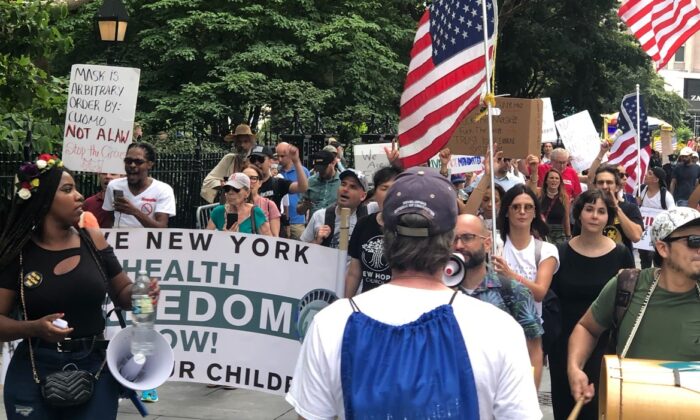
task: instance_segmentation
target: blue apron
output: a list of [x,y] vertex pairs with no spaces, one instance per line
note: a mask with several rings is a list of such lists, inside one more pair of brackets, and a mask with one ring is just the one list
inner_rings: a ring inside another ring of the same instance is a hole
[[447,305],[442,305],[420,316],[416,321],[400,326],[388,325],[375,320],[362,313],[352,299],[349,299],[354,311],[349,318],[344,331],[341,354],[341,377],[346,419],[437,419],[479,419],[478,397],[472,368],[462,334],[451,305],[457,291]]

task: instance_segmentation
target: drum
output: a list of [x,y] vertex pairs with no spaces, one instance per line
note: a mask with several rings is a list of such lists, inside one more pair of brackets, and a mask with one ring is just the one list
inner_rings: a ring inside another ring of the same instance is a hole
[[632,419],[700,419],[700,362],[673,362],[639,359],[621,359],[615,355],[605,355],[601,370],[599,391],[599,418],[607,420]]

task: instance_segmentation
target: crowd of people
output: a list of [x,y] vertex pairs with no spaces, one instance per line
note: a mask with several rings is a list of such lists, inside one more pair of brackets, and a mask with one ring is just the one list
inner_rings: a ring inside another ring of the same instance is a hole
[[[690,148],[682,149],[676,163],[665,166],[653,158],[642,186],[628,192],[628,169],[605,163],[610,146],[604,141],[590,169],[578,174],[566,149],[545,142],[540,155],[509,157],[497,150],[493,168],[487,163],[480,174],[450,174],[450,150],[441,150],[439,171],[425,166],[403,170],[396,148],[385,149],[390,165],[377,170],[370,181],[362,172],[347,167],[341,144],[334,139],[312,156],[313,168],[303,167],[298,149],[291,144],[260,145],[249,125],[240,124],[231,135],[233,149],[205,177],[200,196],[214,205],[205,229],[280,237],[335,248],[340,246],[340,208],[350,209],[348,259],[344,297],[317,314],[303,343],[288,400],[302,418],[371,417],[379,413],[437,419],[446,410],[471,418],[541,418],[536,392],[546,362],[549,366],[555,419],[565,419],[579,400],[587,402],[578,418],[596,419],[602,357],[607,351],[630,357],[672,360],[700,360],[700,286],[700,212],[695,210],[700,200],[700,169]],[[130,284],[98,228],[166,228],[176,209],[173,187],[149,176],[158,156],[152,145],[141,141],[130,144],[124,159],[125,175],[100,174],[101,191],[84,200],[58,158],[45,156],[21,169],[13,211],[0,236],[0,342],[26,338],[9,368],[8,381],[20,385],[4,388],[7,418],[18,418],[20,404],[47,411],[34,387],[38,368],[48,371],[64,360],[55,350],[69,340],[81,368],[96,372],[102,360],[104,319],[94,309],[105,293],[127,310]],[[116,412],[116,384],[106,371],[99,378],[100,397],[78,410],[75,418],[111,418]],[[662,210],[650,231],[654,251],[635,249],[645,230],[640,207]],[[463,261],[464,275],[457,284],[445,285],[442,272],[454,253]],[[70,292],[59,288],[61,275],[77,279]],[[104,273],[104,283],[86,275],[94,264]],[[67,320],[71,328],[61,329],[51,324],[57,317]],[[143,394],[145,401],[158,401],[156,389]],[[642,271],[636,270],[634,253],[638,252]],[[442,378],[436,381],[421,381],[427,375]],[[153,284],[153,300],[158,298],[158,286]],[[22,310],[25,322],[12,316]]]

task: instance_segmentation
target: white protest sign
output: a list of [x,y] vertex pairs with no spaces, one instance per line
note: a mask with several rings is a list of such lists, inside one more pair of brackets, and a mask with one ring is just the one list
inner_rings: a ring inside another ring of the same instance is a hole
[[353,145],[354,163],[355,169],[362,172],[367,177],[367,181],[371,183],[374,172],[383,167],[391,166],[384,150],[384,147],[392,147],[392,143],[377,143],[375,144],[361,144]]
[[589,168],[600,150],[600,140],[597,132],[588,111],[583,111],[555,122],[556,127],[563,142],[572,159],[572,165],[578,173]]
[[140,70],[135,68],[116,67],[80,64],[74,64],[71,69],[62,154],[62,158],[66,167],[71,170],[107,173],[124,173],[123,159],[127,148],[131,141],[137,100]]
[[[336,298],[336,264],[341,254],[338,250],[297,241],[254,235],[216,231],[173,229],[110,229],[104,231],[126,273],[133,279],[139,270],[146,270],[151,276],[160,277],[161,293],[157,308],[156,328],[169,342],[175,353],[175,366],[170,380],[227,385],[283,395],[288,390],[303,337],[314,315]],[[109,319],[108,336],[113,336],[119,328],[115,319]]]
[[640,211],[644,222],[644,231],[640,240],[640,241],[633,243],[633,247],[637,249],[644,250],[653,251],[654,247],[650,237],[651,229],[654,219],[656,215],[664,211],[663,209],[659,209],[646,207],[640,207]]
[[[480,156],[452,155],[451,159],[448,165],[451,174],[460,174],[470,172],[477,172],[483,170],[484,161],[484,157]],[[439,169],[441,165],[439,155],[437,155],[429,160],[429,165],[430,167]]]
[[550,98],[541,98],[543,105],[543,115],[542,136],[541,141],[542,143],[551,142],[553,143],[557,141],[557,134],[554,117],[552,104]]

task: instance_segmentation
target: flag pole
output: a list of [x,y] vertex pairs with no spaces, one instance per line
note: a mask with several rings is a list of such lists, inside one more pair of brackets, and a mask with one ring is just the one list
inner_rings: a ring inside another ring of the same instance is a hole
[[641,136],[640,103],[640,88],[639,84],[636,84],[636,121],[637,125],[636,130],[637,133],[636,138],[636,150],[637,154],[636,177],[636,187],[635,196],[639,195],[641,184],[641,152],[640,148],[641,140]]
[[[488,135],[489,140],[488,157],[490,161],[490,183],[492,215],[492,225],[491,234],[492,238],[491,251],[491,256],[495,255],[496,245],[496,216],[495,193],[494,189],[495,181],[494,149],[493,132],[492,106],[490,101],[486,101],[487,107]],[[490,81],[491,67],[489,58],[488,33],[488,29],[487,0],[482,0],[481,4],[482,6],[483,31],[484,35],[484,48],[486,93],[489,94],[491,91]],[[496,29],[494,24],[494,31]]]

